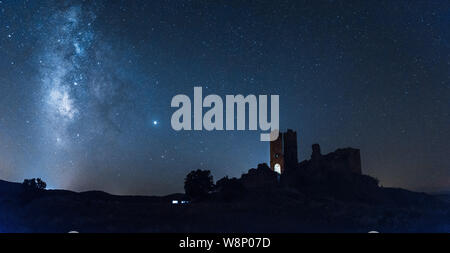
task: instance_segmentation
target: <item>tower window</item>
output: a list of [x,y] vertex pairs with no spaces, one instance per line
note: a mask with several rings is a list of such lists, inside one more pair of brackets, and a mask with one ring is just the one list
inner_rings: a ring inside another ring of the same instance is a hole
[[274,166],[274,171],[278,173],[279,174],[281,174],[281,168],[280,164],[276,163]]

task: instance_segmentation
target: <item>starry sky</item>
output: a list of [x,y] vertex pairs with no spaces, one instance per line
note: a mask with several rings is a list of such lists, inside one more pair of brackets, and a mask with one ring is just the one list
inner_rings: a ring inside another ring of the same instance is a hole
[[0,0],[0,179],[20,182],[25,178],[42,177],[49,187],[76,190],[102,190],[117,194],[144,194],[159,195],[182,191],[184,176],[193,169],[210,169],[216,180],[224,176],[237,176],[262,162],[269,162],[269,144],[259,141],[259,131],[174,131],[169,122],[175,109],[170,107],[172,96],[186,94],[193,98],[193,86],[203,86],[203,94],[280,94],[280,125],[282,130],[292,128],[298,132],[300,160],[310,158],[312,143],[320,143],[324,154],[348,146],[361,149],[363,172],[380,179],[382,185],[425,191],[450,190],[450,2],[445,1],[188,1],[44,1]]

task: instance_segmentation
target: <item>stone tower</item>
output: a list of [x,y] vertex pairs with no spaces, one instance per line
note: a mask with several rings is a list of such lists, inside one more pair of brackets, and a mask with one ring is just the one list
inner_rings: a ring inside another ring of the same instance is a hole
[[270,167],[272,170],[281,174],[287,169],[292,168],[296,168],[298,164],[297,143],[297,136],[295,131],[288,129],[287,133],[280,133],[278,137],[275,141],[270,142]]
[[283,149],[282,143],[283,137],[282,139],[283,134],[280,132],[277,139],[273,141],[270,142],[270,166],[271,170],[279,173],[280,174],[283,172],[284,168],[284,164]]

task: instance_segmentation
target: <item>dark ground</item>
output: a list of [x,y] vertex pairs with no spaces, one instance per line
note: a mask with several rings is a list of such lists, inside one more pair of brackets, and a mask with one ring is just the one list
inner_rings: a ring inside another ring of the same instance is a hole
[[206,201],[175,205],[171,203],[171,199],[182,199],[184,194],[175,194],[162,197],[116,196],[101,192],[86,192],[80,193],[58,190],[41,191],[31,196],[25,195],[21,184],[0,181],[0,232],[66,232],[74,230],[82,232],[360,232],[365,233],[372,230],[383,232],[450,232],[450,197],[446,195],[433,196],[399,189],[382,188],[383,194],[388,195],[390,200],[382,203],[369,203],[345,201],[314,196],[308,196],[292,190],[280,189],[265,189],[249,191],[237,200],[225,202],[213,197]]

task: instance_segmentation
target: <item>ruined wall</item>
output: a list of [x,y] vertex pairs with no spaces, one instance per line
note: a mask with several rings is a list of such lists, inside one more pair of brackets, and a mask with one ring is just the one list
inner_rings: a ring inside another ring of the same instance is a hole
[[321,166],[329,169],[334,170],[346,172],[351,172],[359,174],[362,174],[361,164],[360,153],[359,149],[349,148],[339,149],[322,157],[321,162]]

